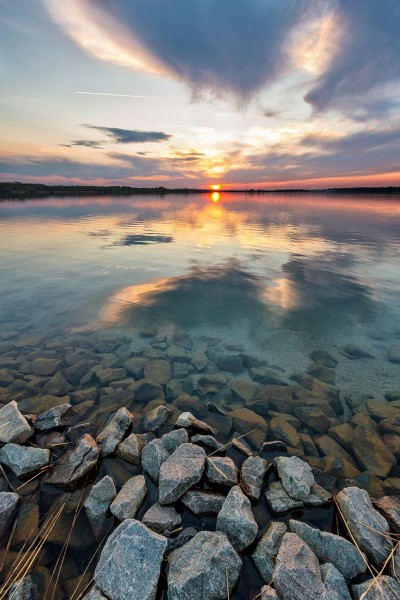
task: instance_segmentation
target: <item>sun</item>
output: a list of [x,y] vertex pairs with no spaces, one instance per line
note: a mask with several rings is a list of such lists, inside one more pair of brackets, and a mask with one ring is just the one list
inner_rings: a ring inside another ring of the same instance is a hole
[[221,185],[219,184],[215,184],[210,186],[212,190],[218,191],[221,190]]

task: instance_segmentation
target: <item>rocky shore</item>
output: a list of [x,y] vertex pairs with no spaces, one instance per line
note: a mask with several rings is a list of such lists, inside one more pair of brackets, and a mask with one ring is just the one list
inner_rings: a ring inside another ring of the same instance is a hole
[[[183,331],[166,336],[152,330],[141,331],[142,347],[133,347],[129,336],[108,332],[68,335],[61,339],[11,332],[0,344],[0,600],[147,600],[162,599],[233,600],[400,599],[400,515],[398,458],[400,451],[400,390],[392,390],[379,399],[347,394],[335,387],[335,369],[339,358],[322,351],[312,353],[308,372],[288,374],[237,346],[213,338],[192,339]],[[362,349],[351,343],[340,351],[344,361],[362,359]],[[400,359],[393,346],[388,360]]]

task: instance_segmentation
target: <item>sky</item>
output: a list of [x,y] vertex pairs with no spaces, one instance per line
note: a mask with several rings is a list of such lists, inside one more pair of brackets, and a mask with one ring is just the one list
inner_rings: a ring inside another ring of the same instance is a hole
[[101,0],[0,0],[0,180],[43,183],[183,187],[200,188],[219,184],[224,189],[264,188],[268,189],[400,185],[400,0]]

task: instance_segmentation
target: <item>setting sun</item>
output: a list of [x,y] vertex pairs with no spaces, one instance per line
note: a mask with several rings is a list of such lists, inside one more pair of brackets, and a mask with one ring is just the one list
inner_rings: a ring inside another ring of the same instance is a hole
[[221,189],[221,185],[217,184],[213,185],[210,186],[212,190],[213,190],[217,191]]

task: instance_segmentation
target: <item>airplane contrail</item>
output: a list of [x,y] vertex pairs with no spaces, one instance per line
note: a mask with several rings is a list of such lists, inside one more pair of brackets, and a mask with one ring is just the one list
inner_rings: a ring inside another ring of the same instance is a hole
[[90,92],[80,91],[76,91],[75,94],[86,95],[110,96],[117,97],[125,97],[143,99],[157,99],[157,97],[138,95],[122,94],[110,93]]

